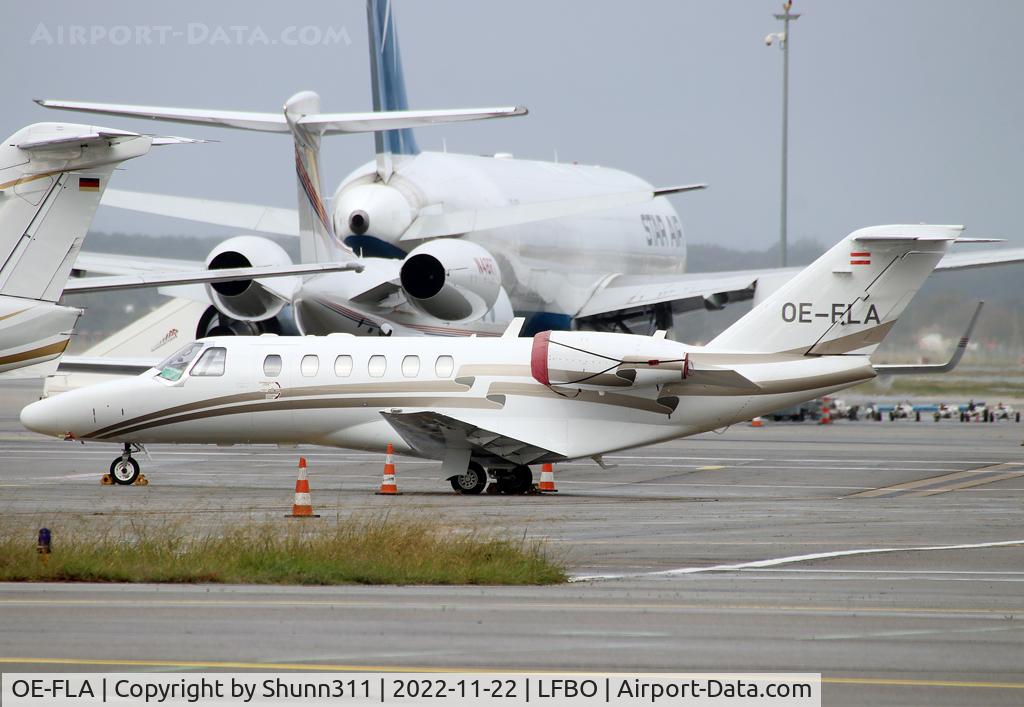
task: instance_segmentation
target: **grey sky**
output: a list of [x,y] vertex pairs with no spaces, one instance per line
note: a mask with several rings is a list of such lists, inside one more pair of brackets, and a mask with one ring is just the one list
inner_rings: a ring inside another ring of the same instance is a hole
[[[763,249],[777,240],[781,53],[763,44],[763,36],[780,28],[772,16],[781,2],[529,0],[502,3],[477,0],[394,0],[411,107],[442,108],[524,104],[532,111],[526,118],[418,130],[420,147],[472,153],[511,151],[518,157],[575,160],[627,169],[659,185],[707,180],[711,190],[674,198],[690,241]],[[1024,245],[1018,214],[1024,147],[1024,92],[1020,78],[1024,3],[1009,0],[974,3],[926,0],[865,3],[797,0],[793,11],[804,13],[792,30],[790,237],[833,241],[862,225],[900,221],[968,224],[968,235],[1000,235]],[[42,110],[30,101],[38,97],[274,111],[297,89],[317,90],[327,111],[366,110],[370,103],[363,0],[316,3],[193,2],[157,3],[56,1],[8,4],[0,27],[0,50],[6,71],[4,134],[34,121],[65,120],[217,139],[216,144],[170,147],[126,166],[114,186],[289,206],[295,202],[290,140],[282,136],[139,122]],[[349,170],[373,156],[370,136],[325,139],[325,188],[330,191]],[[73,46],[67,34],[71,26],[171,26],[187,35],[147,45],[118,36]],[[130,216],[102,208],[94,227],[161,233],[223,233],[175,220]],[[314,26],[308,37],[344,28],[351,41],[322,46],[265,45],[255,31],[278,41],[289,26]],[[188,23],[200,24],[209,34],[205,42],[188,42]],[[229,44],[211,41],[218,26],[224,28]]]

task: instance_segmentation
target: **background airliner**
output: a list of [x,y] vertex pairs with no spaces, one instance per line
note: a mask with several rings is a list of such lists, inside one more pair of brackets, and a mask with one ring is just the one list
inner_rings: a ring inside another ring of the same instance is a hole
[[[305,91],[290,98],[281,114],[42,100],[42,106],[240,129],[291,133],[295,143],[299,209],[295,211],[193,198],[110,191],[104,204],[266,233],[300,237],[303,262],[358,261],[364,268],[361,273],[327,274],[270,283],[252,280],[173,292],[210,304],[194,324],[195,334],[279,332],[460,335],[499,333],[514,314],[526,317],[526,334],[548,328],[580,328],[649,331],[671,328],[674,314],[697,308],[715,308],[765,292],[795,273],[796,269],[686,274],[685,241],[680,217],[663,194],[700,188],[699,184],[658,190],[634,175],[608,168],[515,159],[504,155],[483,156],[419,151],[411,129],[375,132],[377,159],[351,172],[328,203],[320,194],[319,137],[333,132],[315,94]],[[407,101],[391,3],[369,0],[367,7],[375,110],[405,110]],[[211,252],[205,264],[210,269],[291,263],[286,253],[268,238],[249,235],[224,241]],[[1024,249],[959,256],[942,262],[940,270],[1024,259]],[[123,260],[89,253],[78,260],[80,271],[123,272]],[[495,109],[493,117],[523,114],[522,109]]]

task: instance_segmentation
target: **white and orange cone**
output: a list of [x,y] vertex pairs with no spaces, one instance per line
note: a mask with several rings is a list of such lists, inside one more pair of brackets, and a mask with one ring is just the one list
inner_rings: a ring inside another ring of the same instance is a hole
[[393,445],[388,442],[386,453],[382,482],[377,495],[398,495],[395,471],[392,457],[393,453]]
[[320,516],[313,513],[311,502],[311,498],[307,473],[307,465],[305,457],[300,457],[298,465],[299,470],[295,488],[295,495],[292,513],[286,516],[294,518],[309,517],[316,518]]
[[762,427],[764,423],[760,416],[757,416],[750,420],[750,426],[755,427]]
[[553,467],[551,463],[544,463],[541,470],[540,481],[537,488],[542,492],[557,492],[554,478]]
[[822,397],[822,415],[820,420],[820,424],[832,424],[830,401],[829,397]]

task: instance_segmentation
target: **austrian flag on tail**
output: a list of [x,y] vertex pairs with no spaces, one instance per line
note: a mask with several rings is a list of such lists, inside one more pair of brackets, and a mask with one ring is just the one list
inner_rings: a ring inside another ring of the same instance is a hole
[[871,265],[870,256],[870,252],[864,251],[854,251],[849,254],[851,258],[850,263],[852,265]]

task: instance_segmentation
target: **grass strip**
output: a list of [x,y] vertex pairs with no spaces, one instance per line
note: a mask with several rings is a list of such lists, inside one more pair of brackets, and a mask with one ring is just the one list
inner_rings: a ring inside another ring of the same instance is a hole
[[385,516],[303,521],[251,521],[230,526],[216,532],[191,530],[182,523],[131,524],[121,527],[53,528],[53,550],[44,563],[36,549],[37,528],[22,524],[0,523],[0,581],[45,581],[279,584],[326,585],[346,584],[433,585],[538,585],[565,582],[565,569],[551,558],[541,541],[504,538],[492,532],[452,527],[434,519]]

